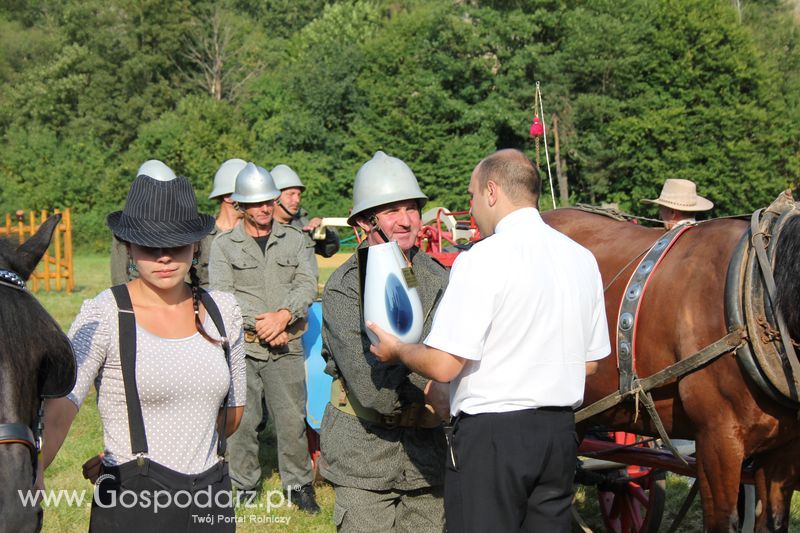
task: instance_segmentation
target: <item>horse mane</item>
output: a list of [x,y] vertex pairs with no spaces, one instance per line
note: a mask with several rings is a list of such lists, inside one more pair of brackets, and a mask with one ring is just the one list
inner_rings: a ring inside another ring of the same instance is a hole
[[777,290],[777,305],[785,320],[793,340],[800,341],[800,303],[800,214],[788,220],[780,233],[776,249],[775,269],[774,273]]

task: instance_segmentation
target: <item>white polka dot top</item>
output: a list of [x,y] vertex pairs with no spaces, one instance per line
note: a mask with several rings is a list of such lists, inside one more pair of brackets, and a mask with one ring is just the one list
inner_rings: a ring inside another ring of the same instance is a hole
[[[216,418],[225,395],[230,391],[228,406],[244,406],[246,395],[246,381],[241,312],[232,294],[216,291],[209,291],[218,307],[231,343],[230,372],[227,368],[223,348],[209,342],[198,333],[183,339],[166,339],[154,335],[136,325],[136,377],[148,446],[148,458],[176,471],[187,474],[199,473],[213,466],[219,459],[216,452],[217,441]],[[78,375],[75,387],[67,397],[80,407],[94,381],[97,391],[97,404],[104,430],[105,464],[116,465],[133,460],[119,349],[118,309],[111,290],[105,290],[93,299],[85,301],[69,332],[78,365]],[[207,312],[203,327],[213,338],[220,336]]]

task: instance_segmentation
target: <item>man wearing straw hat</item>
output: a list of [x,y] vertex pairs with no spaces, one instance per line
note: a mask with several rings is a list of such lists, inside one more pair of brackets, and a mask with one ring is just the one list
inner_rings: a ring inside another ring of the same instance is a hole
[[656,199],[643,199],[639,201],[644,204],[654,204],[659,205],[659,216],[667,230],[679,225],[696,223],[695,213],[707,211],[713,208],[714,204],[709,200],[698,195],[695,183],[685,179],[667,179],[664,184],[660,196]]

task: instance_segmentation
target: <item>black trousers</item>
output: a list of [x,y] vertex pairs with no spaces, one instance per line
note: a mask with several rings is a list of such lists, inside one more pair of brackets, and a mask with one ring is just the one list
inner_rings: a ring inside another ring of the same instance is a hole
[[236,529],[233,497],[227,463],[220,462],[204,472],[196,474],[182,474],[146,458],[141,466],[136,460],[112,467],[104,467],[93,497],[89,532],[130,532],[134,533],[169,532],[232,532]]
[[578,440],[575,432],[574,415],[570,409],[546,408],[509,412],[459,416],[455,422],[449,444],[445,483],[445,509],[447,530],[452,533],[514,532],[518,531],[555,533],[571,531],[571,506]]

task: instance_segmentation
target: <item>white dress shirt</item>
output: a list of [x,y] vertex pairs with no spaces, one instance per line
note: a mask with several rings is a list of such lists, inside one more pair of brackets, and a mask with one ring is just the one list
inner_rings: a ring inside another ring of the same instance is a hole
[[460,374],[450,384],[451,413],[455,415],[462,411],[470,414],[511,411],[550,406],[579,406],[583,400],[586,362],[603,358],[611,353],[601,277],[594,256],[586,249],[544,223],[536,208],[521,208],[507,215],[497,225],[495,233],[459,256],[453,266],[448,287],[436,312],[431,331],[423,343],[467,360]]

